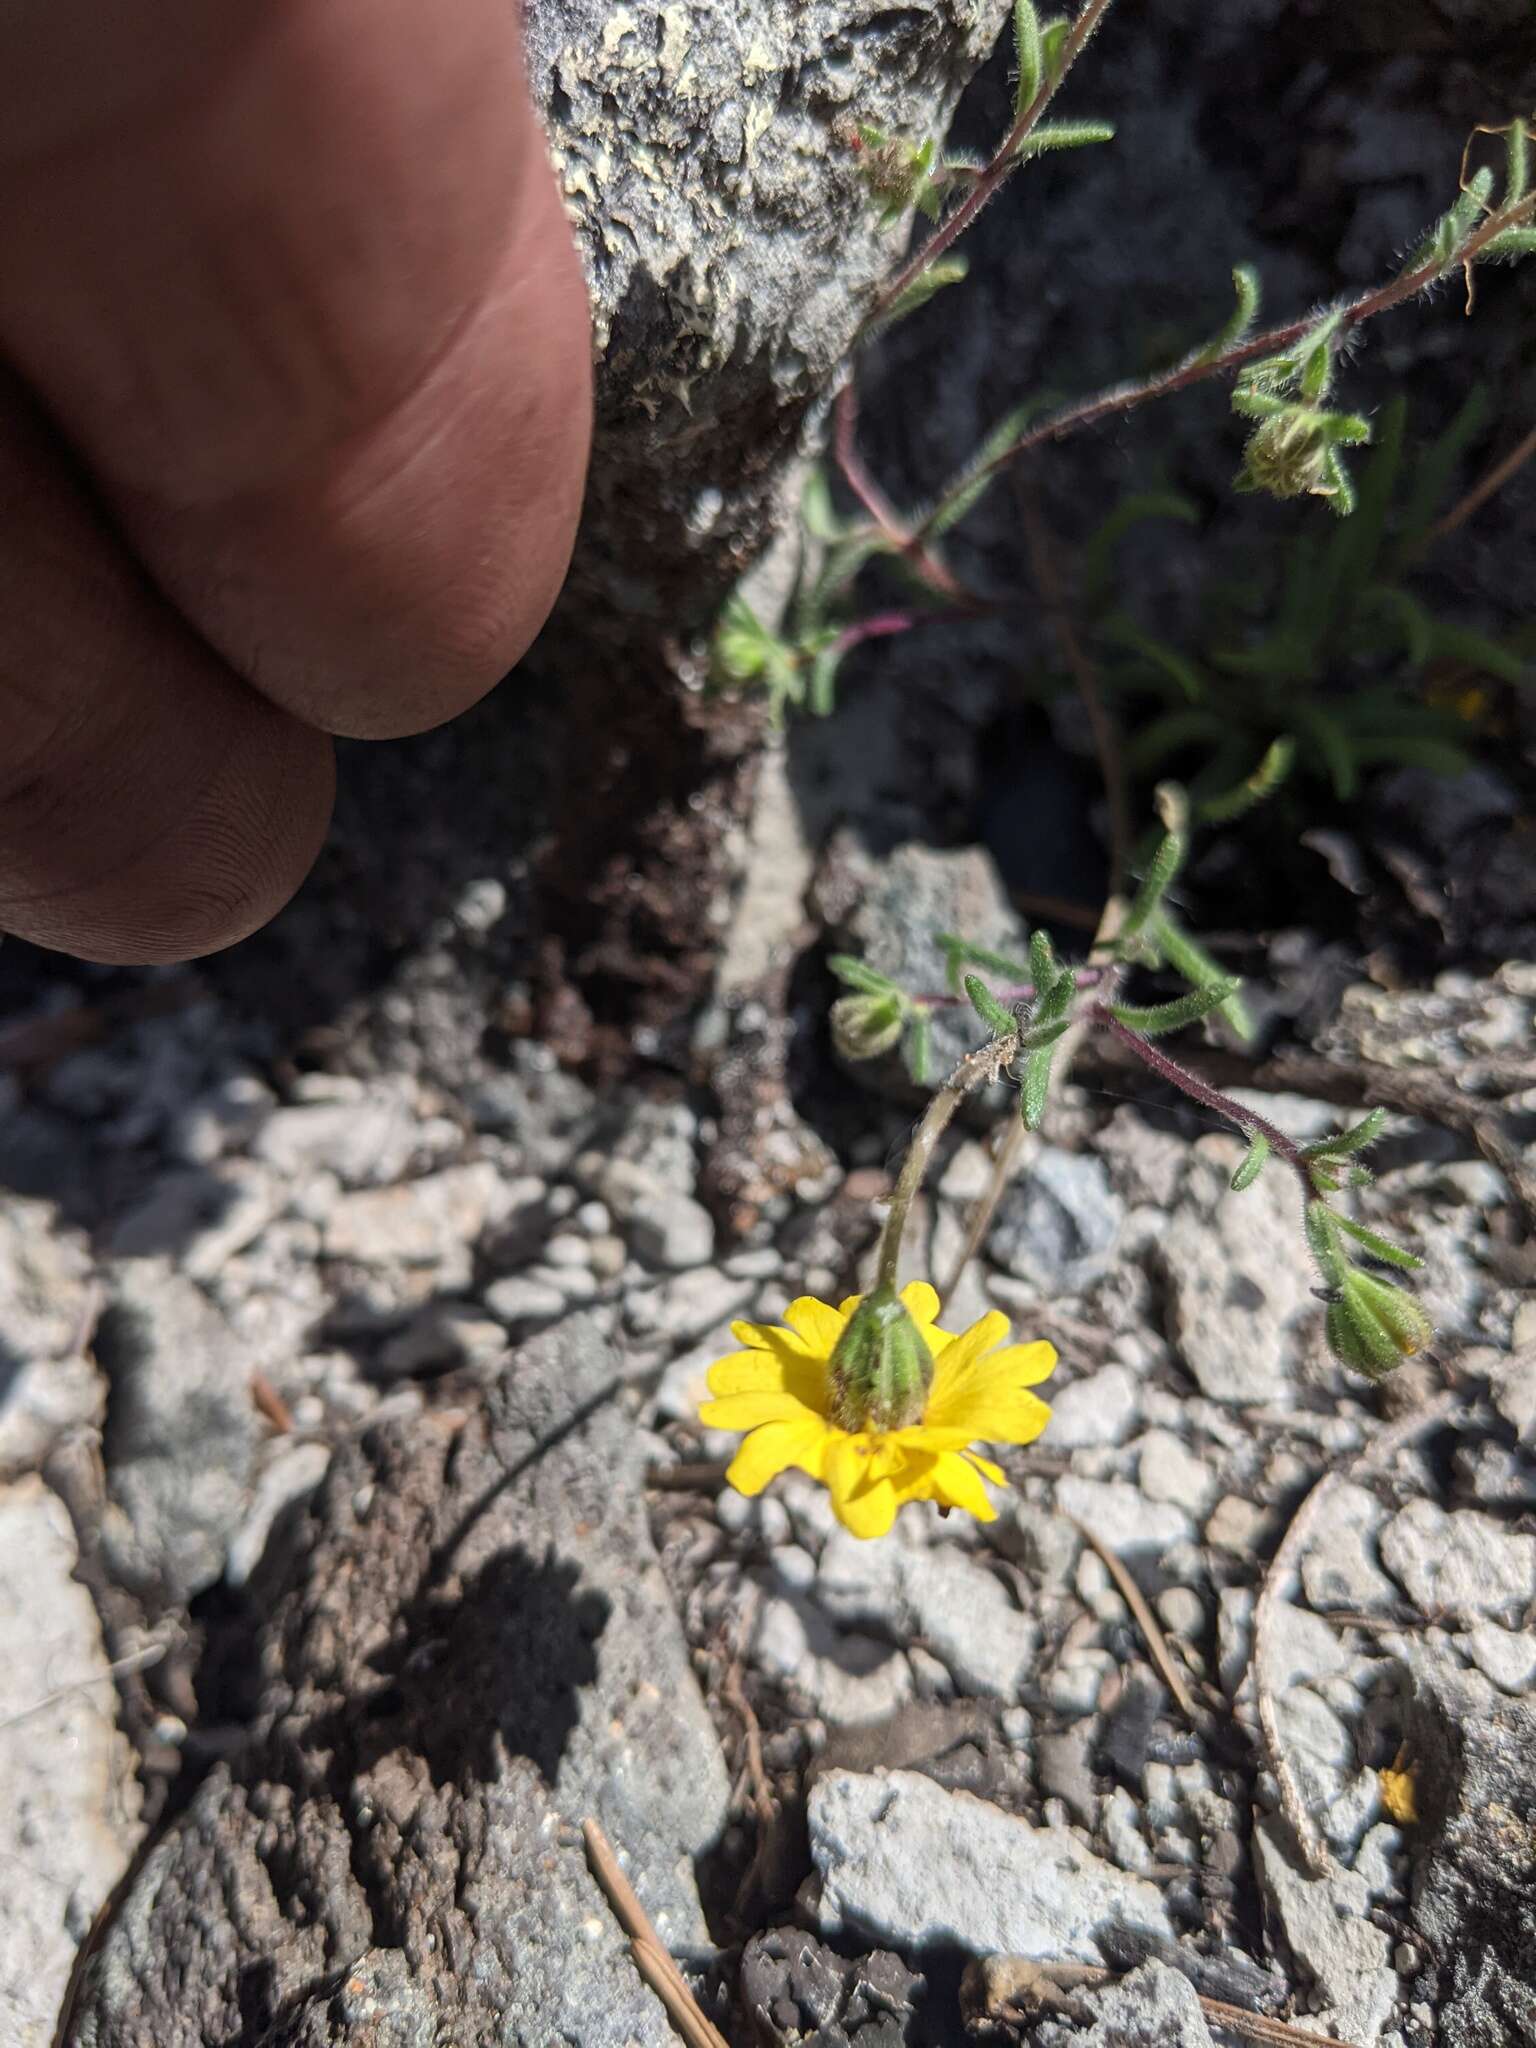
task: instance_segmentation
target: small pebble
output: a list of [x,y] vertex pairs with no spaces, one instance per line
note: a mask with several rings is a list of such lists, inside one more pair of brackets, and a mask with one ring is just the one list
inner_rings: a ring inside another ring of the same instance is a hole
[[1203,1631],[1205,1624],[1205,1607],[1198,1594],[1188,1587],[1170,1587],[1158,1596],[1156,1606],[1158,1617],[1169,1631],[1188,1640],[1198,1637]]
[[1005,1709],[1000,1718],[1001,1730],[1006,1741],[1014,1748],[1025,1748],[1030,1744],[1033,1730],[1033,1720],[1028,1710],[1020,1705]]
[[578,1229],[590,1238],[599,1238],[611,1233],[611,1218],[606,1206],[601,1200],[591,1199],[584,1202],[575,1210],[572,1220]]
[[769,1561],[775,1575],[786,1588],[793,1592],[808,1592],[814,1584],[817,1573],[816,1561],[806,1549],[796,1543],[788,1543],[773,1549]]
[[586,1237],[573,1233],[560,1233],[551,1237],[543,1247],[542,1262],[552,1267],[565,1269],[586,1268],[590,1265],[590,1246]]

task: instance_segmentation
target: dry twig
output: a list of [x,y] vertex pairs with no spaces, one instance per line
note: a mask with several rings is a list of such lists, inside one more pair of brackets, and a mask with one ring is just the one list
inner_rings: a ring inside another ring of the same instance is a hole
[[1463,1406],[1465,1396],[1451,1389],[1378,1433],[1347,1465],[1327,1471],[1312,1488],[1291,1520],[1264,1575],[1254,1611],[1251,1662],[1259,1726],[1284,1813],[1310,1871],[1319,1878],[1334,1874],[1334,1864],[1321,1832],[1306,1809],[1282,1743],[1268,1671],[1271,1627],[1274,1612],[1299,1564],[1304,1545],[1335,1488],[1387,1463],[1396,1453]]
[[1104,1564],[1137,1624],[1154,1662],[1177,1703],[1192,1727],[1199,1728],[1205,1719],[1180,1672],[1164,1635],[1143,1594],[1123,1562],[1091,1528],[1069,1514],[1066,1518]]
[[630,1938],[632,1956],[642,1977],[663,2003],[675,2028],[691,2048],[729,2048],[729,2044],[703,2011],[685,1978],[662,1944],[654,1926],[635,1893],[600,1825],[590,1818],[583,1822],[582,1832],[592,1872],[619,1923]]
[[[1076,1992],[1106,1987],[1120,1980],[1119,1973],[1100,1967],[1073,1963],[1036,1962],[1022,1957],[992,1956],[969,1963],[962,1981],[961,1998],[968,2023],[1010,2021],[1050,2010],[1078,2020],[1091,2017],[1090,2010]],[[1333,2037],[1302,2030],[1280,2020],[1196,1993],[1204,2017],[1223,2030],[1269,2048],[1348,2048]]]

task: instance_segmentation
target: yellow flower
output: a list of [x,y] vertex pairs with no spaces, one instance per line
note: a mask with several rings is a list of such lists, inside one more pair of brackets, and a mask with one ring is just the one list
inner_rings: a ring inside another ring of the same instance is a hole
[[1027,1389],[1049,1377],[1057,1358],[1050,1343],[1007,1345],[1008,1319],[994,1310],[958,1336],[937,1328],[938,1296],[929,1284],[915,1281],[902,1290],[901,1300],[932,1356],[932,1373],[918,1421],[891,1429],[841,1427],[835,1419],[838,1392],[829,1369],[832,1356],[862,1297],[850,1297],[836,1309],[810,1296],[789,1305],[784,1326],[737,1323],[731,1327],[744,1349],[716,1363],[707,1374],[712,1398],[699,1411],[707,1426],[748,1432],[727,1473],[728,1483],[745,1495],[756,1495],[778,1474],[794,1467],[828,1486],[838,1520],[857,1537],[871,1538],[887,1533],[899,1508],[910,1501],[931,1501],[990,1521],[997,1514],[981,1482],[1004,1483],[1001,1469],[967,1447],[976,1442],[1028,1444],[1045,1428],[1051,1409]]

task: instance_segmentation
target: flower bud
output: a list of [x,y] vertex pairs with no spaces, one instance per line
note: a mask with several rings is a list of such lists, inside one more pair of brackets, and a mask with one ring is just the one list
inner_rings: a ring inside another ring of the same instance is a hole
[[854,1311],[829,1361],[834,1415],[839,1426],[850,1431],[896,1429],[920,1422],[932,1374],[932,1355],[917,1325],[893,1288],[887,1286],[874,1289]]
[[1413,1357],[1433,1339],[1433,1326],[1416,1301],[1397,1286],[1355,1268],[1349,1268],[1326,1313],[1326,1336],[1331,1350],[1343,1364],[1373,1380],[1381,1380],[1407,1358]]
[[1304,406],[1294,406],[1263,421],[1252,434],[1246,448],[1243,481],[1246,487],[1283,499],[1310,493],[1327,494],[1329,442],[1316,413]]
[[830,1019],[834,1047],[843,1058],[853,1061],[873,1059],[891,1050],[901,1038],[903,1019],[902,1005],[899,996],[858,993],[842,997],[831,1006]]

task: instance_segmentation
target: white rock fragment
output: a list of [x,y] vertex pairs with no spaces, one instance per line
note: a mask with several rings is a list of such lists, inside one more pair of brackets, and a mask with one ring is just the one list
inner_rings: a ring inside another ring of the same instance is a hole
[[1294,1861],[1281,1823],[1271,1818],[1255,1829],[1254,1844],[1258,1873],[1293,1955],[1314,1980],[1324,1999],[1328,2030],[1359,2048],[1373,2048],[1399,1996],[1397,1978],[1391,1966],[1391,1937],[1366,1918],[1371,1898],[1365,1879],[1354,1871],[1338,1870],[1330,1878],[1311,1878]]
[[1108,1923],[1169,1940],[1172,1930],[1157,1887],[1098,1858],[1069,1829],[1032,1825],[966,1793],[945,1791],[926,1777],[903,1771],[874,1775],[833,1770],[817,1780],[807,1805],[811,1852],[821,1880],[819,1918],[828,1936],[857,1935],[908,1953],[952,1945],[975,1954],[1008,1953],[1032,1958],[1102,1962],[1097,1934]]
[[29,1475],[0,1490],[0,1785],[0,1864],[6,1909],[0,1915],[0,2036],[10,2048],[48,2048],[78,1944],[123,1871],[138,1837],[139,1792],[129,1747],[114,1725],[115,1696],[93,1602],[71,1575],[78,1555],[65,1508],[38,1477]]
[[1417,1607],[1426,1617],[1470,1623],[1526,1610],[1536,1598],[1536,1537],[1512,1532],[1492,1517],[1467,1508],[1448,1513],[1429,1500],[1415,1499],[1389,1521],[1381,1534],[1381,1555],[1389,1571],[1400,1581]]
[[1112,1551],[1121,1557],[1139,1551],[1162,1551],[1193,1536],[1193,1527],[1187,1515],[1168,1503],[1149,1501],[1136,1486],[1120,1481],[1097,1481],[1069,1474],[1058,1482],[1055,1493],[1056,1509],[1084,1524]]
[[1135,1376],[1123,1365],[1111,1364],[1081,1379],[1074,1380],[1057,1389],[1053,1385],[1044,1391],[1051,1404],[1050,1445],[1059,1451],[1119,1444],[1135,1426],[1139,1408],[1139,1388]]

